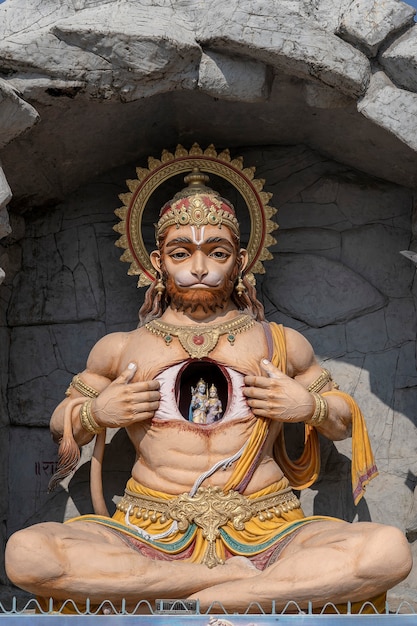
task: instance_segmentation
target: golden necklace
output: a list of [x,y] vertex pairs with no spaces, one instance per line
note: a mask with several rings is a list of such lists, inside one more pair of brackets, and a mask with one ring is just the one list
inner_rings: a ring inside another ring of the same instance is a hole
[[157,319],[155,319],[145,324],[145,328],[150,332],[163,338],[167,346],[170,345],[174,337],[178,338],[182,346],[191,358],[202,358],[207,356],[216,346],[220,336],[227,335],[227,339],[231,345],[234,345],[236,335],[249,329],[255,324],[255,320],[247,314],[242,314],[229,321],[211,325],[181,326],[165,323]]

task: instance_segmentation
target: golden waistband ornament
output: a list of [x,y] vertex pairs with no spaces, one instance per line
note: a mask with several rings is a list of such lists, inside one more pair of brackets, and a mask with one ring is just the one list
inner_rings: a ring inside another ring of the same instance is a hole
[[202,529],[202,534],[208,543],[207,549],[202,562],[210,568],[223,563],[217,554],[215,546],[216,540],[220,535],[220,528],[230,521],[238,532],[244,530],[246,522],[257,515],[260,521],[271,520],[274,516],[281,517],[283,513],[300,508],[300,502],[290,488],[263,496],[253,498],[247,497],[234,490],[225,493],[219,486],[199,487],[194,496],[185,493],[168,500],[164,500],[136,494],[126,489],[125,494],[117,505],[118,510],[140,519],[156,522],[159,517],[162,524],[169,519],[175,520],[178,524],[178,530],[185,533],[192,522]]

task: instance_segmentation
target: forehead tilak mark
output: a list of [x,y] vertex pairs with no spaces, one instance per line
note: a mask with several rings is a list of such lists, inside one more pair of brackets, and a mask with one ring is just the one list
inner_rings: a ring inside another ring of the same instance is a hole
[[[203,225],[202,227],[197,229],[195,226],[191,226],[192,234],[192,240],[198,248],[200,248],[204,240],[204,232],[205,228]],[[199,234],[199,238],[197,238],[197,233]]]

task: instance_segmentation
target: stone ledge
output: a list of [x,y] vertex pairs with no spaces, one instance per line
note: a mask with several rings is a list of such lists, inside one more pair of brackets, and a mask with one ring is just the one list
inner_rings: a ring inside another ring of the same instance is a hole
[[270,82],[266,65],[257,61],[242,58],[226,56],[220,53],[207,50],[202,56],[199,68],[198,88],[206,94],[226,100],[239,100],[245,102],[265,101],[269,95],[270,87]]
[[370,75],[369,61],[362,53],[337,37],[322,30],[300,16],[283,10],[280,14],[269,15],[265,14],[255,15],[241,9],[237,11],[231,6],[222,5],[197,31],[197,40],[201,45],[224,52],[245,54],[288,74],[308,79],[315,78],[349,96],[359,96],[365,91]]
[[416,94],[397,88],[381,70],[372,76],[368,89],[364,97],[358,103],[358,111],[364,115],[365,117],[394,135],[413,150],[417,152],[417,129],[415,121],[417,114],[417,94]]
[[35,108],[20,98],[17,92],[5,81],[0,78],[0,149],[25,131],[32,127],[38,120],[39,116]]
[[415,9],[403,2],[396,0],[386,0],[382,2],[378,0],[360,0],[360,2],[351,2],[342,17],[336,32],[342,38],[362,50],[371,57],[375,57],[380,47],[388,37],[408,26],[412,26],[414,22]]
[[414,26],[395,41],[384,51],[379,60],[387,75],[398,85],[403,88],[413,92],[417,92],[417,26]]

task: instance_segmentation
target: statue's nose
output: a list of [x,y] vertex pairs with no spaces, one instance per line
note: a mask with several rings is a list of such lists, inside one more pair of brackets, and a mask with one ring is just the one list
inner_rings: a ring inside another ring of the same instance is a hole
[[200,280],[204,278],[208,274],[208,270],[206,262],[206,258],[202,251],[197,250],[193,256],[193,263],[191,271],[194,276]]

